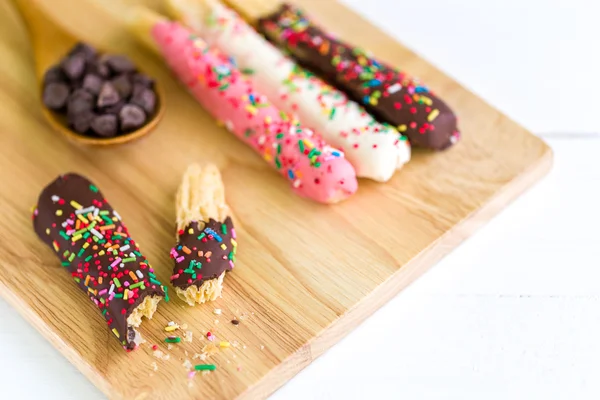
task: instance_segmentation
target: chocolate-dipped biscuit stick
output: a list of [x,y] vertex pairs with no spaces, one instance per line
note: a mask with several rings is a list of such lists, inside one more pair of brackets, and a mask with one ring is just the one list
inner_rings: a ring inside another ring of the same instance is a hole
[[[409,138],[412,145],[438,150],[445,149],[456,142],[460,135],[457,128],[457,118],[447,105],[417,80],[377,59],[368,53],[339,39],[316,24],[299,9],[284,3],[275,11],[264,15],[258,21],[258,27],[270,40],[289,51],[301,64],[310,69],[360,103],[379,120],[395,127]],[[238,9],[243,9],[246,16],[255,14],[247,1],[227,0]]]
[[171,257],[176,261],[171,281],[176,289],[177,295],[191,306],[214,300],[221,296],[225,272],[233,270],[237,246],[235,230],[230,215],[229,208],[225,202],[224,188],[218,168],[211,164],[203,166],[193,164],[187,169],[177,193],[176,203],[177,207],[177,231],[178,243],[171,251]]
[[66,270],[70,273],[77,284],[90,298],[97,305],[107,322],[109,328],[126,350],[133,350],[142,339],[134,328],[140,327],[143,317],[152,318],[159,302],[166,294],[166,288],[158,280],[152,268],[140,251],[136,243],[130,236],[118,213],[113,209],[96,186],[84,177],[76,174],[67,174],[58,177],[44,189],[39,197],[33,218],[34,230],[43,241],[56,252]]

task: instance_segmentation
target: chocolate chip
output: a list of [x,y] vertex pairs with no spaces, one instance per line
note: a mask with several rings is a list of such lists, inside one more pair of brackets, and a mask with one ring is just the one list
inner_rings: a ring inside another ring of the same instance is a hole
[[239,325],[240,321],[236,319],[234,319],[230,322],[234,325]]
[[44,88],[43,95],[43,102],[45,106],[52,110],[59,110],[64,108],[67,102],[69,96],[70,90],[67,84],[55,82],[49,84]]
[[105,137],[111,137],[116,135],[118,130],[118,124],[117,115],[108,114],[106,115],[96,116],[91,122],[91,128],[98,136]]
[[119,94],[114,85],[110,82],[103,82],[100,92],[98,96],[97,105],[99,107],[105,107],[117,104],[121,98]]
[[134,85],[138,84],[144,87],[151,89],[154,87],[154,80],[148,76],[142,73],[136,73],[135,75],[134,73],[132,80]]
[[73,117],[79,114],[88,112],[93,109],[94,96],[90,93],[83,89],[77,89],[71,93],[68,99],[67,106],[68,115]]
[[112,79],[112,83],[122,98],[127,98],[131,95],[132,91],[131,77],[126,74],[122,74]]
[[117,103],[113,105],[106,107],[102,109],[103,114],[112,114],[118,116],[121,110],[125,105],[126,104],[125,100],[122,99]]
[[105,79],[109,78],[111,74],[110,70],[106,64],[100,61],[89,64],[88,63],[87,70],[86,68],[87,73],[96,75],[104,79]]
[[64,72],[68,78],[72,81],[77,80],[81,78],[84,72],[85,68],[85,56],[82,54],[75,54],[64,59],[61,65]]
[[140,127],[145,123],[146,119],[145,113],[139,106],[131,104],[126,104],[121,110],[119,114],[120,126],[123,131],[129,131],[134,130]]
[[109,67],[115,74],[128,73],[135,72],[136,68],[135,66],[128,57],[120,55],[112,55],[105,58],[106,63]]
[[45,86],[51,83],[60,82],[66,82],[67,78],[62,69],[60,66],[53,66],[45,72],[43,80],[43,85]]
[[97,53],[96,49],[95,49],[89,45],[81,42],[79,42],[73,47],[69,53],[69,56],[76,55],[74,54],[79,54],[83,55],[85,60],[89,62],[92,62],[96,57]]
[[92,74],[86,74],[83,80],[82,88],[85,89],[92,94],[97,96],[100,92],[103,82],[102,78],[96,75]]
[[144,88],[143,90],[138,90],[131,99],[131,103],[139,106],[145,111],[147,115],[152,115],[155,109],[156,103],[156,95],[152,90]]
[[95,118],[95,114],[91,111],[83,111],[83,112],[73,115],[69,117],[69,126],[71,126],[73,130],[79,133],[84,134],[88,132],[90,128],[92,120]]

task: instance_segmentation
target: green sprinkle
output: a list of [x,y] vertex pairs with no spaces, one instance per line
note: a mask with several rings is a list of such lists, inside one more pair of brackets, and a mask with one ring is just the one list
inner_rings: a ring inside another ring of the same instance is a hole
[[100,300],[101,303],[104,304],[105,304],[105,299],[101,297]]
[[129,286],[129,289],[137,288],[138,287],[143,286],[144,283],[143,282],[140,282],[136,283],[132,285]]
[[103,215],[101,215],[101,218],[108,224],[106,225],[111,225],[113,222],[110,218]]
[[227,89],[229,87],[229,83],[226,83],[224,84],[219,87],[219,91],[223,91]]
[[63,253],[63,258],[67,258],[70,252],[67,250],[66,249]]
[[68,240],[69,238],[69,236],[62,230],[60,231],[59,232],[60,236],[63,237],[63,238]]
[[[99,239],[97,242],[97,243],[102,244],[106,243],[106,240],[104,239]],[[96,236],[93,237],[96,238]]]
[[195,273],[192,275],[192,279],[195,280],[196,280],[197,276]]
[[234,252],[230,252],[228,255],[228,259],[231,260],[232,260],[234,256],[233,253]]
[[95,193],[98,193],[98,188],[92,184],[90,184],[89,188],[91,188],[89,189]]
[[222,224],[221,229],[222,227],[222,232],[224,235],[227,234],[227,228],[226,224]]
[[72,253],[69,257],[69,261],[72,262],[75,257],[75,253]]
[[122,259],[122,262],[125,263],[134,261],[137,259],[134,257],[130,257],[128,258]]
[[117,294],[113,297],[118,298],[123,298],[123,294]]
[[299,140],[298,143],[300,152],[304,153],[304,144],[302,140]]
[[280,159],[279,161],[279,157],[276,157],[275,160],[275,164],[278,169],[281,168],[282,165]]
[[[140,257],[143,255],[138,251],[137,250],[133,252],[135,254]],[[127,239],[128,244],[129,243],[129,239]]]
[[336,112],[336,108],[332,108],[331,113],[330,111],[329,119],[332,120],[333,120],[334,117]]
[[277,144],[277,153],[278,155],[281,154],[282,150],[282,148],[281,144]]
[[99,215],[103,216],[104,215],[108,215],[110,212],[107,210],[102,210],[104,211],[100,211],[99,214]]
[[319,167],[321,166],[321,162],[317,162],[313,165],[318,168]]
[[190,274],[194,274],[194,270],[192,269],[187,269],[185,270],[184,271],[184,272]]
[[80,278],[76,277],[74,277],[74,281],[78,283],[82,282],[81,281]]
[[89,262],[93,257],[94,256],[90,255],[86,257],[85,260],[87,262]]
[[113,280],[113,281],[117,288],[120,288],[121,286],[121,284],[118,278],[115,277]]
[[282,139],[284,136],[284,134],[282,133],[280,133],[276,135],[277,140],[278,139]]
[[102,315],[106,315],[106,314],[108,310],[106,308],[102,311]]
[[216,370],[216,365],[212,364],[202,364],[198,365],[195,365],[194,368],[197,371],[206,371],[204,370],[212,371]]
[[316,148],[312,148],[314,149],[311,149],[308,155],[309,159],[310,158],[314,155],[315,155],[316,150],[317,152]]
[[149,279],[151,283],[158,285],[161,285],[161,282],[151,277],[149,278],[151,279]]
[[255,73],[254,69],[249,68],[245,68],[240,71],[245,74],[251,75]]
[[201,269],[202,267],[202,263],[198,262],[197,262],[195,267],[198,269]]
[[202,240],[206,235],[203,231],[198,237],[199,240]]
[[165,302],[169,302],[168,289],[166,286],[162,286],[163,289],[165,293]]
[[80,257],[82,256],[85,251],[85,249],[83,248],[78,252],[77,256]]
[[66,267],[70,265],[71,264],[67,261],[63,261],[61,264]]
[[87,232],[83,234],[83,238],[86,239],[90,236],[90,232]]
[[179,337],[169,337],[165,339],[166,344],[167,343],[179,343],[181,342],[181,338]]

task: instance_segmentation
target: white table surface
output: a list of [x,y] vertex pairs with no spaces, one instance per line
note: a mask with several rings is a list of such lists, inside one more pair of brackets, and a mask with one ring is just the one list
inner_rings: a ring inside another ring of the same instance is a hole
[[[474,0],[430,0],[426,2],[391,0],[343,0],[503,111],[533,131],[542,134],[555,151],[555,167],[548,177],[520,198],[466,242],[271,397],[275,399],[513,399],[598,399],[600,395],[600,236],[597,230],[600,225],[600,102],[592,97],[600,88],[600,62],[596,41],[600,34],[600,6],[593,0],[504,0],[500,3]],[[93,386],[7,304],[0,299],[0,399],[104,399],[103,395]]]

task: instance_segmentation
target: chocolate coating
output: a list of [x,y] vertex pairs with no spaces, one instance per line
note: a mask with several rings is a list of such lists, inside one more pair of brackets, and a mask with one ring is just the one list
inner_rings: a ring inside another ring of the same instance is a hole
[[171,257],[176,261],[171,282],[176,287],[185,289],[192,285],[201,286],[204,281],[218,278],[223,272],[232,270],[234,265],[237,246],[235,239],[235,233],[231,218],[227,217],[223,223],[210,219],[203,229],[199,229],[198,222],[192,222],[179,233],[179,242],[171,251]]
[[301,64],[318,74],[361,104],[380,121],[390,124],[407,136],[413,145],[442,151],[456,142],[460,135],[457,128],[457,118],[447,105],[417,80],[409,77],[404,73],[376,59],[366,52],[342,41],[325,31],[313,22],[299,9],[284,3],[276,12],[260,20],[259,25],[261,31],[270,40],[289,51]]
[[139,251],[138,247],[120,218],[101,193],[89,180],[76,174],[66,174],[59,177],[47,186],[40,195],[33,219],[34,230],[43,242],[53,249],[67,271],[73,278],[77,284],[98,307],[106,320],[109,328],[127,350],[135,348],[133,329],[128,327],[127,319],[136,307],[148,296],[165,296],[165,290],[154,274],[147,260]]

